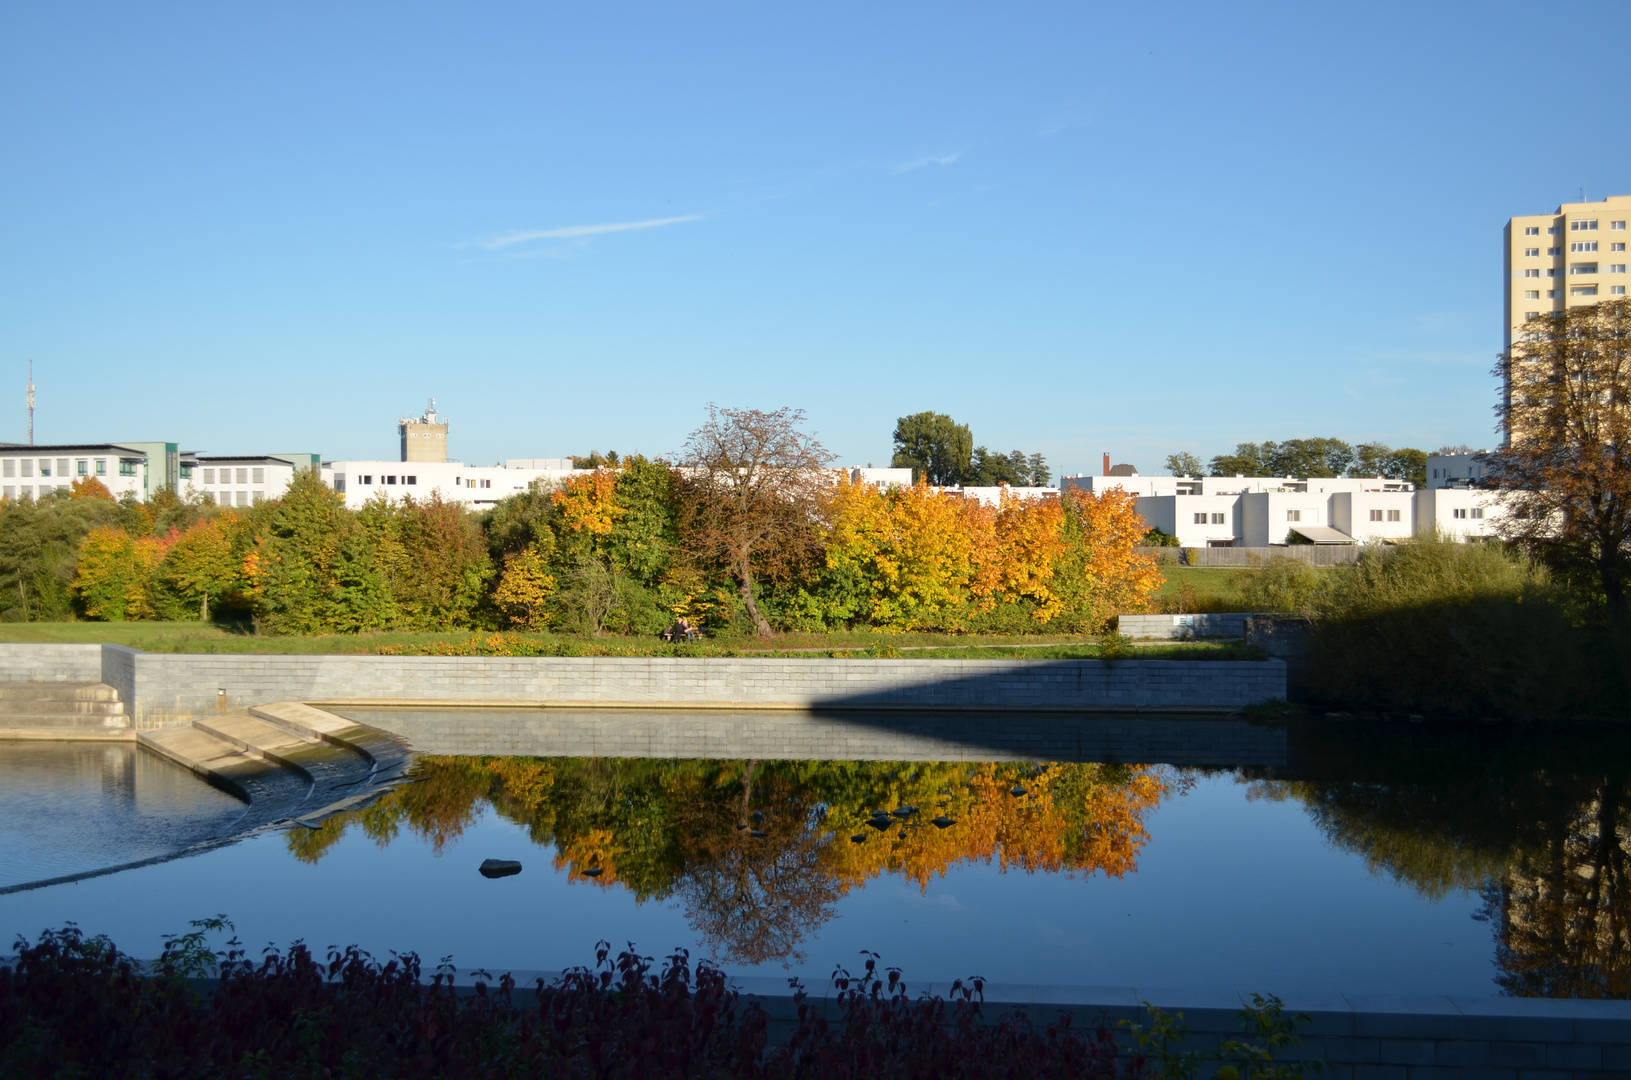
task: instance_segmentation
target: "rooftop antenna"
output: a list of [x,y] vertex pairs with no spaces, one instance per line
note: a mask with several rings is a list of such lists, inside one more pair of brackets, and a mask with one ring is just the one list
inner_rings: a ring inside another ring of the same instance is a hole
[[30,447],[34,445],[35,384],[32,378],[32,357],[29,361],[29,377],[26,392],[26,403],[28,414],[28,443]]

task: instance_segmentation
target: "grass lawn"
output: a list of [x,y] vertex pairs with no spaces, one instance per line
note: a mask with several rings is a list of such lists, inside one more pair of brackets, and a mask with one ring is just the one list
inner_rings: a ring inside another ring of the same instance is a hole
[[[768,644],[752,639],[710,639],[694,645],[672,646],[655,639],[612,637],[597,639],[555,634],[503,634],[505,641],[526,643],[545,653],[585,651],[613,655],[758,656],[852,655],[856,657],[1038,659],[1097,658],[1100,649],[1093,638],[1079,635],[1028,635],[1021,637],[924,633],[835,632],[780,635]],[[115,643],[151,652],[182,653],[364,654],[415,653],[444,646],[450,651],[492,637],[489,632],[395,633],[293,637],[256,635],[252,630],[189,622],[63,623],[0,623],[0,642]],[[1164,644],[1135,647],[1140,659],[1249,659],[1257,655],[1236,645]]]
[[1244,610],[1241,606],[1239,587],[1242,575],[1249,572],[1249,568],[1238,567],[1209,567],[1163,566],[1159,570],[1167,580],[1157,594],[1160,599],[1176,598],[1186,587],[1192,591],[1191,610],[1197,612],[1231,612]]

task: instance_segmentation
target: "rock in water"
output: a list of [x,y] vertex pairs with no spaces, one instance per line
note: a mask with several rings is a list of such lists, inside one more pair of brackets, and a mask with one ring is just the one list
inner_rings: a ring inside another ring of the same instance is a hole
[[891,812],[896,818],[905,819],[916,813],[916,808],[911,806],[906,806],[895,809]]
[[1016,784],[1011,790],[1010,794],[1015,797],[1020,797],[1027,794],[1027,789]]
[[485,859],[478,869],[484,877],[493,878],[512,876],[521,873],[522,865],[519,861],[494,859]]
[[850,837],[851,842],[856,844],[863,843],[867,838],[865,834],[855,834]]
[[898,839],[903,840],[907,838],[907,833],[903,828],[898,834]]
[[749,836],[756,839],[761,839],[766,838],[768,834],[766,832],[755,829],[749,832]]
[[601,876],[603,872],[603,868],[596,866],[583,869],[581,872],[583,876],[594,878]]
[[945,816],[941,816],[932,820],[932,824],[942,830],[952,825],[957,824],[955,820]]
[[882,817],[875,817],[868,820],[867,824],[880,831],[886,830],[892,826],[892,821],[886,816]]

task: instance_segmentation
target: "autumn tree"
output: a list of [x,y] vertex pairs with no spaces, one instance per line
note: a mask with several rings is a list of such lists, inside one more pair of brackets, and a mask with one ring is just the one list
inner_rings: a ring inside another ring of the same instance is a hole
[[961,484],[970,467],[973,453],[973,438],[969,426],[957,424],[950,416],[930,411],[899,418],[893,435],[894,445],[892,467],[913,469],[913,483],[924,481],[935,486],[955,486]]
[[72,588],[74,598],[81,611],[90,618],[105,621],[125,621],[154,618],[152,592],[154,575],[164,555],[159,542],[150,537],[133,537],[122,530],[104,527],[91,530],[80,544],[77,569]]
[[375,541],[343,503],[345,498],[325,485],[314,469],[297,474],[277,504],[248,566],[262,624],[273,633],[314,634],[382,629],[394,624],[397,615]]
[[1627,599],[1628,549],[1631,545],[1631,297],[1529,317],[1509,353],[1502,355],[1495,369],[1507,390],[1496,410],[1509,443],[1486,456],[1488,483],[1504,493],[1499,529],[1505,538],[1555,553],[1590,568],[1611,624],[1624,627],[1628,620]]
[[549,617],[548,605],[556,590],[556,581],[547,556],[534,545],[505,555],[504,567],[494,594],[495,603],[514,626],[526,630],[542,630],[548,625]]
[[1075,488],[1062,494],[1064,553],[1060,556],[1050,585],[1070,623],[1087,630],[1099,631],[1115,613],[1144,611],[1149,600],[1164,581],[1153,559],[1136,551],[1149,527],[1136,510],[1136,496],[1122,489],[1113,488],[1098,495]]
[[802,430],[804,411],[785,407],[774,411],[720,408],[710,404],[708,421],[688,437],[683,473],[682,532],[694,555],[717,562],[732,577],[748,615],[760,637],[773,632],[755,597],[756,581],[782,579],[819,549],[821,516],[828,484],[825,467],[831,456],[813,435]]
[[228,511],[217,518],[201,521],[177,537],[170,547],[160,571],[161,578],[182,597],[197,598],[200,621],[208,621],[211,599],[219,600],[232,590],[241,575],[241,556],[236,552],[231,533],[234,516]]
[[427,500],[404,499],[395,509],[395,557],[388,569],[392,596],[401,623],[412,629],[442,630],[470,624],[476,608],[482,601],[493,570],[478,523],[461,505],[444,501],[436,491]]

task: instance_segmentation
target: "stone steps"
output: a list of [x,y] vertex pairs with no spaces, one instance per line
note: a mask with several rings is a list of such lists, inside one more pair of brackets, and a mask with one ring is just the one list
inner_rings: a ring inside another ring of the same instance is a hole
[[122,703],[113,687],[97,682],[0,682],[0,739],[128,739],[133,737],[133,730]]

